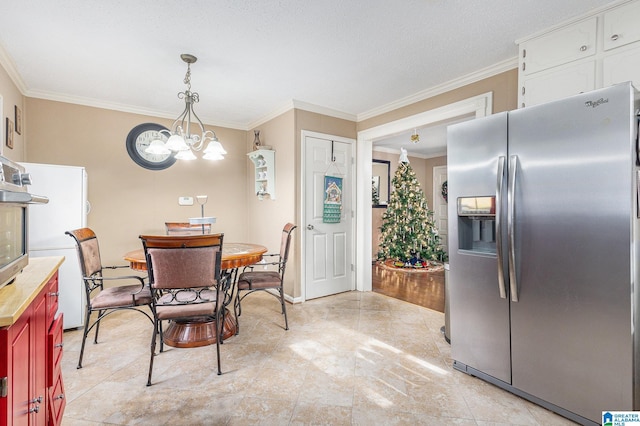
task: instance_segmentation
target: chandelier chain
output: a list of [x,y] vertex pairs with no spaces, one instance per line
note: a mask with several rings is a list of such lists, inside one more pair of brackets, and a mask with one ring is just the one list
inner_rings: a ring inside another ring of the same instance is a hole
[[188,64],[187,72],[186,72],[184,80],[183,79],[184,84],[186,84],[188,88],[188,91],[190,91],[191,87],[191,74],[190,65],[188,62],[187,66]]

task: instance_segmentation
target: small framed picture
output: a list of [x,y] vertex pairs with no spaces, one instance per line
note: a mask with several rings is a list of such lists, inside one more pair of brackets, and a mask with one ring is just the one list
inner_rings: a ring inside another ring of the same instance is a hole
[[6,117],[6,146],[11,149],[13,149],[13,142],[14,124],[12,120],[8,117]]
[[22,117],[20,108],[16,105],[15,108],[15,132],[19,135],[21,135],[22,131]]

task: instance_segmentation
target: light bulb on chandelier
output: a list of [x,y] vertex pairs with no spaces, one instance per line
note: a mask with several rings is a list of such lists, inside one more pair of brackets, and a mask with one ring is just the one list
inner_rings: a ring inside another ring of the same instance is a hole
[[[182,54],[181,58],[187,65],[187,71],[184,79],[187,89],[183,92],[178,92],[178,97],[185,100],[185,108],[172,125],[170,132],[165,130],[160,131],[168,136],[166,143],[158,139],[151,142],[145,152],[155,154],[164,154],[175,153],[175,158],[181,160],[193,160],[197,159],[194,151],[199,152],[206,145],[202,158],[209,160],[222,160],[227,153],[213,131],[205,129],[204,125],[193,109],[193,104],[199,102],[199,93],[191,91],[191,74],[190,65],[198,60],[195,56],[188,54]],[[192,115],[195,120],[195,124],[199,127],[200,134],[191,134]]]

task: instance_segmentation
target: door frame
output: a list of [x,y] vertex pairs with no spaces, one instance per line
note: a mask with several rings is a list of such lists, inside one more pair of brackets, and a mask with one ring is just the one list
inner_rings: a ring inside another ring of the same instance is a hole
[[[351,192],[351,226],[349,230],[348,238],[352,238],[352,241],[356,241],[356,228],[357,204],[357,180],[355,166],[355,149],[356,141],[355,139],[321,133],[305,130],[301,130],[301,147],[300,151],[301,155],[300,160],[301,174],[299,206],[300,215],[298,220],[301,238],[300,247],[300,270],[301,284],[300,289],[301,293],[299,302],[306,302],[306,270],[307,266],[306,239],[306,195],[305,191],[306,183],[306,138],[309,137],[332,140],[338,142],[349,144],[351,148],[351,156],[352,160],[351,169],[351,175],[354,179],[353,189]],[[351,259],[355,270],[353,276],[356,280],[356,290],[357,288],[357,273],[358,267],[356,253],[356,242],[351,247]]]
[[[445,203],[439,199],[443,198],[441,196],[441,186],[437,184],[436,179],[438,172],[443,169],[447,170],[448,166],[446,164],[441,166],[434,166],[432,170],[432,183],[433,191],[432,189],[433,197],[431,208],[434,213],[434,221],[437,226],[437,218],[435,215],[437,211],[436,204],[440,206]],[[449,249],[448,240],[448,229],[447,231],[447,242],[446,251],[448,254],[448,247]],[[439,235],[443,231],[438,228]],[[446,204],[448,205],[448,201]]]
[[362,190],[358,193],[355,211],[356,215],[356,256],[355,260],[356,270],[356,289],[362,291],[372,291],[372,269],[364,265],[370,265],[371,247],[372,208],[371,203],[372,155],[373,142],[400,133],[440,121],[458,118],[474,114],[475,118],[483,117],[492,114],[492,91],[469,98],[444,106],[358,132],[357,136],[356,171],[356,188]]

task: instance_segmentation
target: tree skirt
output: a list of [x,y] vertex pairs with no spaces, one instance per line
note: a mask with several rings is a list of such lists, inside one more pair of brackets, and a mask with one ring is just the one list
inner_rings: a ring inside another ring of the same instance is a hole
[[424,272],[431,272],[444,271],[444,264],[435,262],[429,262],[429,265],[425,267],[419,267],[411,266],[413,267],[397,266],[394,265],[395,261],[391,259],[388,259],[384,261],[378,261],[378,264],[386,269],[391,270],[398,271],[414,273],[413,272],[419,273]]

